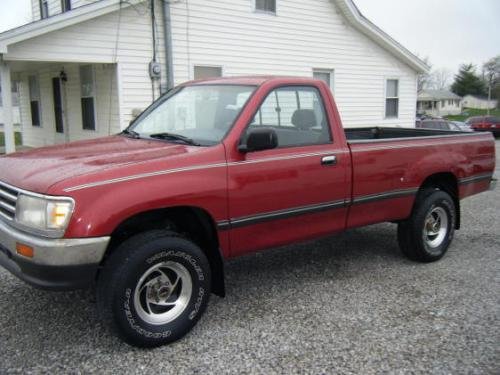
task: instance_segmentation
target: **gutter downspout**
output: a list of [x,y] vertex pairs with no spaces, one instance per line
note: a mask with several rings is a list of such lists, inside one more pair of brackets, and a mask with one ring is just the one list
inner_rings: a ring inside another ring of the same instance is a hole
[[165,50],[166,72],[166,88],[165,92],[173,88],[174,86],[174,80],[172,44],[171,16],[170,9],[170,0],[162,0],[162,10],[164,25],[164,40]]

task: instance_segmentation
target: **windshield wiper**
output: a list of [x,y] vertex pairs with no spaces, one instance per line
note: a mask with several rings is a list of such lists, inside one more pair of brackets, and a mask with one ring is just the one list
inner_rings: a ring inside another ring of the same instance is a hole
[[132,138],[137,139],[141,139],[140,134],[132,130],[126,129],[124,130],[123,130],[121,134],[123,134]]
[[198,143],[192,139],[178,134],[172,133],[162,132],[164,133],[160,133],[150,134],[149,137],[159,139],[178,141],[185,142],[183,143],[191,145],[196,146],[200,146],[202,145]]

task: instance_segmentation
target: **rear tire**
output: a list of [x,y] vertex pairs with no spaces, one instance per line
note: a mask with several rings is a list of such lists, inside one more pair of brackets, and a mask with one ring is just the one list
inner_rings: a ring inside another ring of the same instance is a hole
[[412,214],[407,220],[399,223],[398,228],[398,240],[400,248],[407,257],[413,260],[423,262],[431,262],[439,260],[444,256],[452,241],[456,223],[456,208],[453,200],[448,193],[435,189],[425,189],[418,194]]
[[106,261],[97,281],[97,305],[103,321],[121,338],[129,344],[140,347],[154,347],[169,343],[179,339],[192,329],[205,310],[210,296],[211,272],[208,260],[202,250],[194,243],[171,232],[156,230],[137,235],[123,242]]

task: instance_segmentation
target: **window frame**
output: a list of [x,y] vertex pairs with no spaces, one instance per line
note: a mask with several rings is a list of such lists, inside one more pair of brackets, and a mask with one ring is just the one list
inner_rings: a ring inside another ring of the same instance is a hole
[[[384,92],[384,119],[387,120],[392,120],[399,119],[400,110],[400,78],[398,77],[386,77],[385,79]],[[396,99],[397,101],[396,114],[395,116],[388,116],[387,111],[387,106],[388,100],[394,100]],[[389,97],[388,94],[388,82],[390,81],[396,81],[397,83],[397,96],[393,97]]]
[[[274,2],[274,11],[270,10],[263,9],[259,9],[257,6],[257,0],[254,0],[254,12],[256,13],[273,15],[277,15],[277,1],[279,0],[273,0]],[[264,0],[267,1],[269,0]]]
[[49,17],[49,7],[48,0],[39,0],[40,19],[45,19]]
[[319,87],[306,83],[302,84],[298,83],[293,85],[287,84],[279,85],[272,88],[269,91],[261,100],[256,106],[250,117],[249,121],[241,132],[239,136],[239,144],[243,140],[246,134],[254,119],[261,107],[270,95],[274,94],[275,91],[284,88],[309,88],[313,89],[317,92],[322,104],[325,118],[330,140],[326,143],[302,144],[283,146],[279,146],[273,150],[287,149],[291,148],[304,147],[331,145],[335,144],[335,139],[332,130],[330,118],[328,114],[327,107],[323,96]]
[[[41,128],[43,123],[42,118],[41,94],[40,89],[40,80],[38,74],[29,74],[28,77],[28,88],[29,110],[31,122],[31,127]],[[38,117],[38,124],[35,124],[33,120],[32,103],[37,101]],[[32,98],[31,82],[32,77],[37,83],[37,88],[38,98]]]
[[195,75],[196,68],[213,68],[220,69],[221,75],[218,77],[215,76],[211,78],[220,78],[224,77],[224,67],[221,65],[217,65],[199,64],[195,63],[192,67],[192,76],[194,80],[206,79],[210,79],[210,77],[204,78],[196,78]]
[[[81,119],[82,123],[81,129],[84,131],[94,132],[98,132],[97,117],[97,99],[96,101],[97,95],[97,90],[95,68],[94,64],[84,64],[79,66],[79,79],[80,99]],[[84,96],[82,92],[82,76],[81,71],[82,67],[86,67],[91,66],[92,87],[93,89],[92,96]],[[84,120],[83,103],[82,99],[93,98],[93,115],[94,125],[93,129],[85,127]]]

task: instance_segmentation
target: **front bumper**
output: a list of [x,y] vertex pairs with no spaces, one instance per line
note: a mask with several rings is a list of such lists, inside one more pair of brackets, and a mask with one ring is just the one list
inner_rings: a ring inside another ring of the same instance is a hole
[[[88,287],[94,281],[97,270],[106,250],[110,237],[85,238],[73,239],[48,239],[23,233],[0,220],[0,265],[24,281],[36,287],[55,290],[70,290]],[[29,246],[34,249],[33,259],[18,254],[16,250],[17,243]]]

